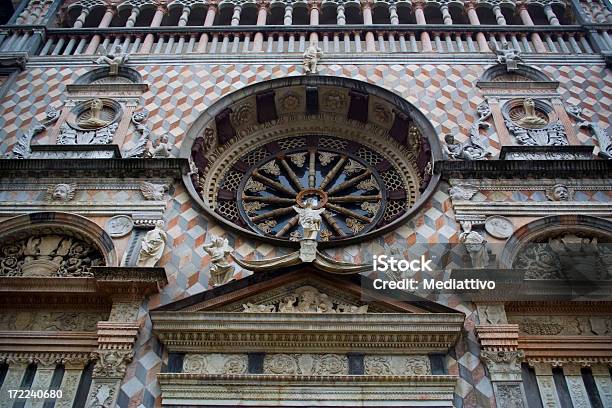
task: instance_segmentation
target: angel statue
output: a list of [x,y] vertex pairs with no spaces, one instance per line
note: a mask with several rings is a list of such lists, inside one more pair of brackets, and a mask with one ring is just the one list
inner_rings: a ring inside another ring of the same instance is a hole
[[518,62],[524,62],[520,55],[520,51],[510,47],[510,45],[508,42],[504,42],[501,49],[498,47],[496,42],[491,41],[490,44],[491,49],[493,50],[497,57],[498,64],[505,64],[507,72],[515,71],[518,70]]
[[235,268],[228,263],[226,259],[227,255],[231,253],[233,250],[229,245],[228,240],[223,238],[212,235],[210,243],[203,246],[203,248],[211,257],[211,262],[210,275],[211,273],[210,283],[214,286],[218,286],[226,283],[232,278]]
[[120,67],[127,62],[129,58],[129,54],[124,51],[122,46],[116,45],[112,51],[108,51],[102,46],[100,46],[101,54],[103,54],[94,61],[94,62],[98,64],[107,64],[109,67],[109,73],[112,77],[118,75]]
[[322,220],[321,215],[325,210],[324,208],[315,209],[316,202],[309,198],[305,203],[305,209],[298,206],[293,206],[293,208],[298,214],[298,219],[300,224],[303,229],[303,240],[316,240],[320,229]]
[[155,228],[147,232],[142,241],[137,263],[137,266],[146,267],[154,267],[161,257],[165,248],[166,240],[166,233],[162,229],[164,222],[160,220],[155,222]]

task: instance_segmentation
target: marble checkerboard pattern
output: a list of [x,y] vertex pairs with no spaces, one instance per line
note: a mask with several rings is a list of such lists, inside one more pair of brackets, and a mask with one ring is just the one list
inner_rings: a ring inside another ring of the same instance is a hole
[[[139,316],[142,326],[136,346],[134,361],[130,364],[117,401],[118,406],[150,408],[161,404],[160,389],[155,379],[168,359],[152,333],[152,325],[148,315],[149,309],[207,290],[209,257],[201,247],[210,233],[226,237],[239,256],[258,259],[280,255],[290,251],[228,232],[221,226],[206,217],[181,184],[177,182],[168,201],[165,217],[168,242],[159,266],[165,267],[169,283],[162,291],[142,304]],[[295,64],[210,64],[196,63],[189,65],[132,63],[151,88],[142,96],[140,108],[149,111],[148,124],[154,135],[169,134],[174,156],[178,155],[184,136],[196,119],[219,98],[251,84],[271,79],[300,74]],[[440,137],[451,132],[460,140],[466,140],[469,128],[476,118],[476,106],[484,100],[475,84],[488,65],[407,64],[355,65],[324,64],[319,74],[346,77],[379,85],[403,97],[423,112],[431,122]],[[35,65],[20,73],[6,98],[0,104],[0,154],[10,151],[18,136],[36,120],[42,120],[48,106],[60,108],[64,102],[65,88],[92,67],[44,67]],[[450,198],[447,193],[448,185],[441,183],[438,190],[413,218],[397,229],[373,241],[329,251],[334,257],[360,262],[375,249],[390,246],[405,248],[419,244],[425,246],[457,243],[460,229],[454,217]],[[445,296],[437,300],[466,314],[465,329],[460,340],[447,357],[448,373],[459,376],[454,402],[457,408],[495,406],[492,387],[479,358],[479,345],[474,330],[477,319],[474,306],[452,296]],[[564,102],[583,106],[585,118],[607,127],[612,93],[612,78],[602,65],[551,65],[540,68],[560,84],[559,91]],[[494,129],[489,128],[486,140],[494,156],[498,155],[501,147]],[[580,143],[588,145],[596,143],[588,133],[582,131],[577,135]],[[49,139],[43,135],[33,143],[50,143]],[[449,259],[449,268],[461,261]],[[544,197],[518,197],[518,201]],[[101,200],[113,200],[109,193],[109,197],[95,197]],[[599,200],[585,195],[584,200]],[[247,272],[239,271],[238,278]]]

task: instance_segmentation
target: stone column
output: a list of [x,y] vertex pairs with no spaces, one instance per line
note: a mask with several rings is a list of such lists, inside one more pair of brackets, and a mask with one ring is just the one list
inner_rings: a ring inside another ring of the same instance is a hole
[[[361,3],[362,10],[364,22],[364,25],[373,25],[372,10],[372,0],[362,0]],[[369,31],[365,33],[366,51],[371,52],[375,52],[375,38],[373,32]]]
[[521,362],[524,357],[524,352],[518,349],[518,336],[519,326],[515,324],[508,324],[503,303],[477,304],[478,315],[480,323],[475,328],[482,347],[480,358],[489,370],[497,405],[501,407],[528,407],[522,380],[521,369]]
[[[48,390],[50,387],[53,374],[57,365],[57,355],[40,355],[33,359],[36,364],[36,373],[30,389],[35,390]],[[30,399],[26,401],[25,408],[42,408],[45,401],[45,397],[40,399]]]
[[8,365],[8,371],[0,388],[0,394],[2,397],[1,401],[5,407],[12,407],[15,398],[10,398],[8,391],[20,389],[20,385],[28,365],[33,361],[31,359],[25,356],[14,356],[10,355],[3,358],[0,355],[0,361],[4,360]]
[[609,368],[605,365],[601,364],[595,364],[591,366],[591,368],[593,377],[597,387],[602,404],[606,407],[612,407],[612,380],[610,376]]
[[86,19],[89,14],[90,10],[87,8],[83,8],[80,14],[76,20],[73,26],[73,28],[82,28]]
[[[475,4],[473,1],[465,2],[466,11],[471,25],[480,25],[479,19],[475,9]],[[477,45],[478,44],[480,52],[491,52],[489,47],[485,35],[481,31],[476,34]]]
[[556,389],[553,377],[552,368],[549,363],[531,363],[530,364],[534,369],[536,374],[536,378],[543,406],[550,408],[560,408],[561,406],[559,398]]
[[285,25],[292,25],[292,20],[293,6],[290,4],[289,4],[285,6],[284,18],[283,23]]
[[88,358],[84,358],[80,356],[77,355],[73,356],[65,356],[60,362],[64,367],[64,372],[61,383],[58,389],[62,390],[62,398],[55,401],[55,408],[72,408],[77,391],[80,379],[83,371],[88,362]]
[[[98,28],[108,28],[116,12],[116,8],[110,4],[107,8],[105,13],[100,23],[99,24]],[[100,43],[101,39],[101,35],[95,34],[93,37],[88,47],[85,52],[85,54],[90,55],[95,54]]]
[[237,26],[239,25],[242,8],[242,6],[240,5],[235,5],[234,7],[230,25],[233,26]]
[[[423,9],[424,7],[424,3],[422,0],[418,0],[413,3],[416,23],[419,25],[427,25]],[[423,32],[420,37],[421,41],[422,51],[425,52],[429,52],[433,51],[433,50],[429,33]]]
[[[257,2],[258,12],[256,26],[265,26],[268,12],[269,11],[270,3],[266,0],[258,0]],[[263,32],[257,32],[254,37],[253,46],[253,52],[261,52],[263,45]]]
[[[203,24],[205,27],[209,27],[213,25],[216,15],[218,8],[217,2],[210,2],[207,11],[205,19]],[[199,39],[198,45],[197,52],[204,52],[209,39],[207,33],[202,33]]]
[[[520,17],[524,25],[530,26],[534,26],[533,20],[531,18],[526,7],[526,3],[522,3],[516,6]],[[542,41],[538,33],[531,33],[531,39],[533,44],[536,52],[545,54],[546,50]]]
[[131,13],[126,22],[126,27],[130,28],[134,27],[136,19],[140,13],[140,8],[135,6],[134,8],[133,6]]
[[498,25],[507,25],[507,24],[506,20],[501,11],[501,9],[499,5],[495,5],[492,9],[496,19]]
[[[166,9],[164,5],[159,5],[157,8],[153,18],[151,22],[150,27],[160,27],[163,17],[166,12]],[[139,53],[141,54],[145,54],[149,53],[154,42],[154,34],[150,33],[146,35],[143,44]]]
[[[308,1],[309,18],[310,16],[309,23],[310,26],[315,26],[319,25],[319,16],[321,8],[321,2],[317,0],[312,1]],[[309,39],[310,43],[318,43],[318,33],[311,33]]]
[[544,11],[550,25],[560,25],[560,23],[557,17],[550,4],[548,4],[544,6]]
[[390,23],[393,25],[398,25],[399,23],[399,17],[397,11],[397,5],[395,4],[391,4],[389,5]]
[[187,25],[188,20],[191,10],[192,9],[188,6],[184,6],[183,11],[179,19],[178,25],[179,27],[183,27]]
[[128,363],[133,359],[133,346],[138,334],[139,326],[137,321],[139,306],[142,300],[131,297],[113,298],[113,304],[108,322],[98,322],[98,349],[94,354],[96,361],[93,372],[91,386],[85,407],[90,408],[101,406],[112,408],[115,406],[121,383],[125,375]]
[[440,8],[442,15],[444,23],[444,24],[448,25],[452,25],[453,24],[452,17],[449,12],[449,10],[448,5],[444,4],[440,7]]
[[574,407],[587,408],[591,407],[588,396],[581,374],[581,367],[576,364],[563,365],[563,372],[565,377],[572,402]]

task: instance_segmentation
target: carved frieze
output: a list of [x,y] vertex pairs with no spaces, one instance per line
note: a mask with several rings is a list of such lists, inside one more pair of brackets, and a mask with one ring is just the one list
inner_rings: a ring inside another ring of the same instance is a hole
[[97,322],[106,319],[108,313],[104,312],[88,311],[81,311],[77,312],[63,311],[32,310],[28,311],[16,310],[7,310],[0,313],[0,330],[37,331],[95,331]]
[[248,359],[246,354],[221,354],[217,353],[203,354],[190,354],[185,355],[183,362],[183,373],[206,374],[246,374],[248,365]]
[[413,355],[407,356],[389,356],[367,355],[364,357],[365,375],[430,375],[432,372],[429,358],[426,356]]
[[509,317],[509,322],[519,324],[519,328],[520,332],[530,335],[549,336],[574,336],[578,335],[591,336],[595,335],[604,336],[612,336],[612,316],[513,316]]
[[307,375],[348,375],[348,358],[346,355],[332,354],[266,354],[264,358],[264,374]]

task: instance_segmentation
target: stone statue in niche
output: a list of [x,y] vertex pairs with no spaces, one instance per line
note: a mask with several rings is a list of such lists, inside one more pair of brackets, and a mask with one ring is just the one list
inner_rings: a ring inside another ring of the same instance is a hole
[[318,46],[316,42],[311,41],[308,47],[305,51],[303,55],[303,66],[305,74],[317,74],[317,66],[323,54],[321,49]]
[[164,222],[160,220],[155,222],[155,227],[146,234],[142,241],[137,263],[137,266],[146,267],[154,267],[162,256],[164,250],[167,237],[165,232],[162,229]]
[[170,153],[173,147],[169,143],[169,139],[167,135],[162,135],[154,141],[148,156],[154,158],[166,158],[170,157]]
[[498,47],[496,42],[490,40],[490,47],[496,55],[498,64],[506,65],[506,71],[509,72],[518,70],[518,62],[524,62],[521,56],[521,52],[511,47],[508,42],[504,42],[501,49]]
[[114,76],[118,75],[120,67],[126,63],[129,58],[129,54],[124,51],[122,46],[116,45],[111,51],[107,51],[104,47],[100,46],[100,50],[102,55],[94,60],[95,63],[100,64],[104,64],[108,65],[109,69],[109,75]]
[[573,197],[573,190],[571,190],[565,185],[561,184],[557,184],[552,187],[546,190],[546,195],[549,200],[554,201],[570,201]]
[[226,283],[232,279],[235,268],[227,262],[227,256],[234,250],[230,247],[227,239],[212,235],[210,243],[203,246],[203,249],[211,256],[210,281],[211,285],[218,286]]
[[66,202],[71,200],[74,198],[76,190],[76,184],[72,183],[62,183],[50,186],[46,189],[45,199],[47,201],[55,201]]
[[488,265],[489,257],[487,250],[487,242],[483,236],[479,232],[471,230],[471,231],[461,233],[459,238],[461,243],[463,243],[470,257],[473,268],[481,269],[486,267]]
[[102,100],[96,98],[89,102],[89,115],[78,120],[77,125],[84,129],[98,129],[106,126],[110,124],[110,121],[105,120],[100,117],[102,110],[104,106]]

